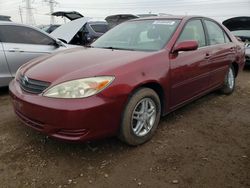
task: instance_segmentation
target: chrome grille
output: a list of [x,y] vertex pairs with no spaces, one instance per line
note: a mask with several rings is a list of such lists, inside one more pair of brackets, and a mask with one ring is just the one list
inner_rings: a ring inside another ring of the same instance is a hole
[[26,76],[22,75],[21,74],[19,81],[20,85],[22,89],[23,90],[29,93],[35,94],[39,94],[43,92],[50,84],[51,83],[47,82],[31,79]]

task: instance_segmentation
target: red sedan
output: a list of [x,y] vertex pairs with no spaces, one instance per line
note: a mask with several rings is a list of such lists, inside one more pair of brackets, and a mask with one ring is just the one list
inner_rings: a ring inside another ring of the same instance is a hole
[[173,16],[169,17],[155,17],[132,20],[119,25],[108,32],[88,47],[71,49],[37,59],[30,62],[19,69],[14,79],[9,86],[15,112],[26,125],[55,138],[71,141],[86,141],[116,135],[123,141],[131,145],[138,145],[146,142],[153,136],[159,123],[160,117],[214,90],[220,89],[223,94],[231,94],[235,88],[235,79],[244,65],[244,46],[226,29],[222,25],[211,19],[203,17],[192,17],[188,16],[178,17]]

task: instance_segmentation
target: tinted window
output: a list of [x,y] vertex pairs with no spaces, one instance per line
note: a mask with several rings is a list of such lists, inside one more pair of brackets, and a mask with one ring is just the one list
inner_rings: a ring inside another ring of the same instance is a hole
[[97,33],[104,33],[108,31],[108,25],[104,24],[95,24],[97,25],[91,24],[93,25],[90,25],[93,30]]
[[188,40],[196,40],[198,43],[200,48],[201,47],[206,46],[206,42],[205,35],[201,20],[192,20],[187,23],[180,36],[178,40],[178,42]]
[[42,33],[39,32],[33,29],[27,27],[17,26],[13,26],[8,25],[4,26],[1,26],[0,29],[0,38],[2,42],[11,43],[17,43],[32,44],[49,45],[53,45],[54,41],[50,38]]
[[219,25],[214,22],[205,20],[205,23],[208,31],[208,35],[209,43],[210,45],[221,44],[225,43],[225,37],[224,32]]

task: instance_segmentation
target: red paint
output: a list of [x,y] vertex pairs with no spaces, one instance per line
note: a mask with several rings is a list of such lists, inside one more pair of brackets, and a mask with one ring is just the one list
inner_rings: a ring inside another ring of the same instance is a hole
[[185,41],[177,43],[173,49],[172,53],[173,52],[178,53],[180,51],[193,51],[197,49],[198,47],[198,42],[196,41]]
[[[87,48],[81,48],[71,49],[49,56],[36,59],[22,67],[21,73],[32,79],[52,82],[51,86],[67,81],[81,78],[104,75],[111,75],[115,76],[114,82],[107,88],[97,95],[82,99],[54,99],[27,93],[22,91],[17,81],[13,80],[10,85],[10,93],[14,104],[14,108],[18,115],[25,124],[39,131],[56,138],[72,141],[81,141],[90,140],[115,135],[119,128],[122,114],[128,99],[134,90],[142,86],[150,84],[154,84],[162,88],[164,115],[185,104],[209,92],[218,88],[222,85],[227,70],[230,64],[236,63],[241,71],[244,65],[244,48],[240,42],[230,34],[228,30],[221,26],[230,37],[232,41],[231,43],[202,47],[195,50],[176,53],[173,49],[180,48],[195,49],[197,43],[193,41],[186,42],[181,44],[176,44],[178,37],[187,21],[196,17],[177,17],[182,20],[176,31],[164,49],[156,52],[145,52],[103,49]],[[164,19],[164,17],[160,17],[155,19]]]

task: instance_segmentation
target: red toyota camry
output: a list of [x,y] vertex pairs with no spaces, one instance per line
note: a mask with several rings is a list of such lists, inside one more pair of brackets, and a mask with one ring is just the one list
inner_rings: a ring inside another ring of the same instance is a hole
[[244,53],[244,45],[238,41],[222,25],[211,19],[203,17],[185,16],[173,16],[169,17],[157,17],[138,19],[126,22],[114,28],[105,34],[90,46],[66,50],[52,55],[45,56],[27,63],[18,70],[16,77],[9,86],[15,112],[26,125],[55,138],[71,141],[86,141],[116,135],[123,141],[131,145],[138,145],[146,142],[153,136],[159,123],[160,117],[214,90],[220,89],[224,94],[231,94],[235,88],[235,79],[244,65],[245,58]]

